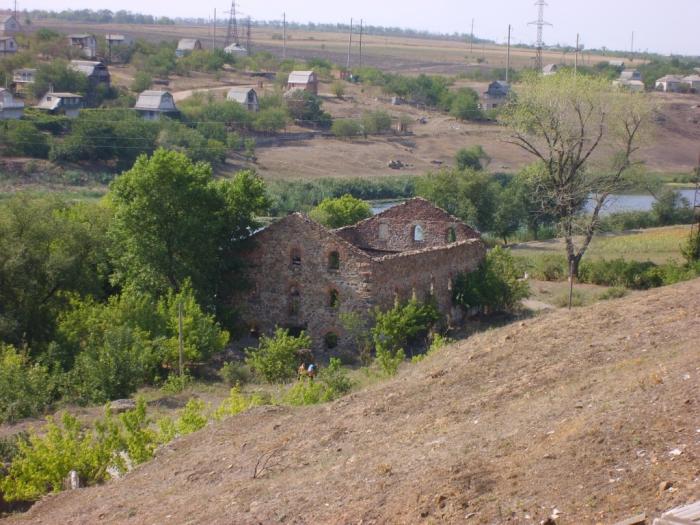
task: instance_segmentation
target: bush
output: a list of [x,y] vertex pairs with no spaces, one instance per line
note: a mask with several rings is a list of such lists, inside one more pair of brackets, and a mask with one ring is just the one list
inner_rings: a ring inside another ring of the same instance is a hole
[[469,148],[461,148],[455,156],[456,165],[459,170],[470,169],[479,171],[484,169],[485,165],[490,161],[490,157],[486,153],[481,145],[477,145]]
[[366,112],[362,118],[362,125],[364,134],[379,134],[390,130],[392,122],[390,115],[383,111],[374,111],[370,112]]
[[[586,299],[584,294],[578,290],[574,290],[572,296],[572,307],[581,307],[585,305]],[[569,292],[565,292],[555,297],[553,303],[554,301],[555,306],[562,308],[568,307],[569,303]]]
[[2,153],[7,156],[25,156],[37,158],[47,158],[50,149],[48,140],[46,135],[39,131],[35,125],[29,122],[21,121],[8,121],[0,125],[0,144],[2,148]]
[[476,308],[487,313],[499,311],[510,311],[523,299],[529,296],[529,284],[521,278],[524,272],[509,251],[500,247],[496,247],[488,252],[485,259],[477,270],[473,272],[460,274],[456,280],[453,292],[455,302],[466,309]]
[[341,99],[344,97],[345,93],[345,84],[341,80],[337,80],[332,83],[331,87],[331,91],[337,98]]
[[310,217],[320,223],[330,228],[339,228],[345,226],[354,224],[364,219],[371,217],[372,213],[369,204],[365,201],[355,198],[348,194],[346,194],[338,198],[326,198],[317,206],[308,213]]
[[28,357],[11,346],[6,346],[0,343],[0,423],[13,422],[19,419],[39,415],[48,408],[55,397],[56,386],[53,378],[46,367],[31,363]]
[[253,127],[256,131],[268,133],[271,133],[279,131],[285,128],[288,123],[288,116],[287,111],[283,108],[272,107],[267,109],[261,109],[256,115],[253,123]]
[[379,345],[376,349],[375,360],[382,372],[387,376],[392,376],[397,374],[400,365],[405,359],[405,353],[403,349],[392,350]]
[[293,379],[297,372],[297,351],[304,348],[308,348],[311,344],[311,339],[303,332],[297,337],[291,336],[286,329],[277,328],[273,337],[261,336],[258,348],[246,348],[246,364],[267,381],[271,383],[282,383]]
[[248,383],[252,378],[252,372],[246,364],[239,362],[225,362],[219,372],[219,374],[223,381],[230,386],[241,385]]
[[215,411],[213,416],[216,421],[220,421],[226,417],[230,417],[256,406],[269,404],[269,400],[258,394],[254,394],[248,397],[241,393],[240,386],[236,385],[230,391],[229,397],[223,401]]
[[340,119],[332,121],[331,132],[337,137],[342,138],[346,138],[358,136],[362,134],[362,126],[359,121],[352,119]]
[[538,280],[549,281],[560,281],[568,277],[567,261],[565,256],[558,254],[543,254],[531,259],[528,269],[533,277]]
[[628,290],[623,287],[612,287],[607,290],[603,292],[599,295],[599,300],[606,300],[622,298],[628,294]]
[[415,298],[402,305],[398,303],[391,309],[384,312],[375,309],[375,326],[370,330],[378,358],[380,350],[388,350],[392,354],[407,345],[416,341],[419,337],[427,335],[432,326],[440,319],[440,314],[433,303],[420,303]]
[[352,387],[352,383],[338,358],[331,358],[328,367],[322,368],[319,373],[317,381],[299,381],[290,388],[283,396],[283,402],[295,406],[308,405],[331,401],[344,395],[350,391]]

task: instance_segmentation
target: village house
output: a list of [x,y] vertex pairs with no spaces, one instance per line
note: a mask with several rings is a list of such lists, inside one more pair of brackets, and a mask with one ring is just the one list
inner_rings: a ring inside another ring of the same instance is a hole
[[10,36],[15,34],[21,32],[21,27],[19,23],[12,14],[0,14],[0,36]]
[[560,67],[556,64],[547,64],[549,65],[544,66],[542,72],[544,76],[549,76],[553,75],[557,73]]
[[70,46],[79,49],[84,57],[88,59],[94,59],[97,55],[97,42],[95,36],[88,34],[72,34],[67,36]]
[[255,112],[259,111],[259,103],[257,94],[254,89],[249,87],[238,86],[230,89],[227,94],[227,100],[237,102],[246,107],[248,111]]
[[237,43],[233,43],[228,46],[224,48],[224,52],[236,56],[247,56],[248,52],[246,48]]
[[13,71],[12,81],[14,88],[15,92],[20,93],[25,93],[30,85],[35,83],[35,78],[37,70],[33,68],[21,68]]
[[144,119],[149,120],[158,120],[163,116],[174,116],[179,113],[171,93],[167,91],[146,90],[140,94],[134,109],[139,112]]
[[16,53],[18,50],[18,46],[16,40],[11,36],[0,36],[0,56],[12,54]]
[[109,33],[105,35],[105,39],[107,46],[108,60],[111,65],[113,59],[112,54],[113,49],[117,49],[122,46],[124,46],[128,43],[127,38],[122,34],[115,34]]
[[511,90],[510,84],[504,81],[495,81],[489,84],[487,91],[483,95],[481,105],[481,110],[491,110],[500,107],[506,103],[510,94]]
[[633,92],[639,93],[645,91],[645,86],[643,82],[639,80],[633,80],[617,79],[612,82],[613,86]]
[[77,117],[80,111],[83,107],[83,97],[77,94],[56,92],[48,91],[43,97],[36,108],[40,110],[46,111],[51,114],[62,114],[68,117],[73,118]]
[[623,81],[643,81],[642,77],[641,72],[635,69],[628,69],[621,72],[618,80]]
[[0,88],[0,120],[20,119],[22,117],[24,108],[24,103],[20,100],[15,99],[10,91],[4,88]]
[[660,78],[655,82],[655,89],[659,91],[668,92],[678,92],[681,90],[682,78],[678,76],[674,75],[667,75]]
[[696,74],[687,76],[682,79],[682,84],[685,85],[690,92],[696,93],[700,92],[700,75]]
[[88,79],[89,90],[95,90],[100,84],[110,88],[111,77],[107,66],[102,61],[71,60],[69,67],[75,71],[85,75]]
[[287,85],[287,90],[292,91],[298,89],[304,90],[316,95],[318,94],[318,77],[314,71],[292,71],[289,75]]
[[315,349],[349,348],[351,343],[341,324],[340,314],[353,312],[367,318],[375,308],[387,309],[393,306],[396,300],[405,301],[413,298],[433,301],[451,326],[463,320],[461,310],[452,305],[452,282],[460,272],[475,270],[484,258],[486,250],[479,233],[449,214],[421,198],[415,198],[349,227],[331,230],[298,213],[287,216],[251,236],[243,253],[250,288],[241,299],[242,316],[253,334],[271,333],[278,325],[296,333],[305,329],[311,337]]
[[197,39],[184,38],[179,40],[178,45],[176,51],[176,56],[181,57],[185,56],[196,50],[201,50],[202,48],[201,42]]

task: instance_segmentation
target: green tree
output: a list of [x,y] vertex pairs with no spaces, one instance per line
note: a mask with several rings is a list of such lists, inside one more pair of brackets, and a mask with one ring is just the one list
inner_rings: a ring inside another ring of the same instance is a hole
[[311,339],[303,332],[297,337],[290,335],[286,329],[277,328],[273,337],[261,336],[258,348],[246,348],[246,363],[258,374],[271,383],[282,383],[293,379],[297,372],[298,361],[297,354],[298,350],[311,347]]
[[253,126],[256,131],[271,133],[276,132],[287,127],[288,119],[287,111],[283,108],[272,107],[267,109],[261,109],[257,114],[254,121]]
[[56,385],[54,380],[46,367],[32,362],[26,354],[18,351],[13,347],[0,343],[0,423],[15,421],[22,418],[40,415],[48,407],[54,399],[56,392]]
[[161,294],[169,290],[180,291],[186,279],[191,279],[196,298],[206,306],[218,303],[220,316],[231,290],[242,283],[236,275],[238,242],[258,226],[254,218],[267,207],[264,184],[252,171],[241,171],[231,180],[213,181],[211,166],[203,163],[194,163],[182,154],[160,149],[150,157],[141,156],[130,170],[121,175],[111,184],[110,201],[115,215],[110,235],[114,242],[113,257],[116,268],[114,280],[123,285],[131,285],[143,291]]
[[303,125],[322,128],[329,128],[332,123],[332,117],[322,109],[322,101],[318,96],[303,90],[295,90],[287,99],[287,106],[292,117]]
[[38,67],[35,77],[35,81],[31,87],[33,95],[37,98],[42,97],[52,87],[55,92],[68,92],[80,94],[86,94],[88,90],[88,80],[85,75],[70,68],[68,62],[61,60],[54,60],[49,63],[43,64]]
[[[639,148],[643,133],[651,118],[651,107],[644,94],[635,94],[613,89],[607,80],[566,72],[549,76],[531,76],[519,85],[516,95],[504,109],[499,118],[511,131],[510,141],[542,163],[543,175],[538,192],[544,196],[543,203],[551,207],[544,211],[556,217],[565,242],[570,271],[573,276],[577,276],[580,262],[598,228],[601,211],[611,195],[625,188],[627,175],[635,163],[633,157]],[[593,169],[591,159],[603,144],[610,153],[607,164]],[[588,216],[582,218],[580,211],[590,198],[594,208]],[[575,240],[580,234],[582,241]]]
[[469,148],[463,148],[459,150],[455,156],[456,165],[459,170],[470,169],[479,171],[484,169],[487,166],[491,159],[480,145],[476,145]]
[[338,228],[356,223],[372,216],[371,209],[367,202],[354,197],[349,194],[346,194],[338,198],[326,198],[317,206],[308,213],[310,217],[320,223],[330,228]]
[[331,131],[336,137],[343,138],[355,137],[361,134],[363,130],[362,125],[359,120],[351,119],[338,119],[333,121],[331,128]]
[[130,86],[131,90],[137,93],[140,93],[151,88],[152,82],[152,77],[147,73],[142,71],[138,71],[135,75],[133,80]]
[[46,135],[40,132],[35,125],[29,122],[21,121],[6,121],[0,125],[0,147],[4,155],[11,156],[25,156],[39,158],[47,158],[49,150],[49,142]]
[[514,182],[512,182],[502,189],[498,196],[496,210],[493,221],[493,232],[503,240],[504,244],[508,244],[508,238],[518,231],[520,227],[526,220],[526,212],[524,206],[522,195],[522,188]]

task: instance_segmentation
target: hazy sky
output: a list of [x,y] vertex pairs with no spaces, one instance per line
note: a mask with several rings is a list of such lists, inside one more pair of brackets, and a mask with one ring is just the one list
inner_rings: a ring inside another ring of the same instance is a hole
[[[351,18],[363,18],[367,24],[406,27],[444,32],[470,32],[471,18],[475,18],[475,32],[478,36],[493,39],[499,42],[505,41],[509,22],[513,27],[514,42],[535,43],[535,27],[526,25],[538,16],[533,0],[433,0],[422,2],[415,0],[295,0],[240,0],[238,9],[251,18],[269,20],[281,19],[282,12],[286,11],[288,20],[303,22],[346,22]],[[663,2],[648,0],[549,0],[544,17],[554,26],[545,28],[545,43],[575,44],[576,32],[581,33],[581,42],[588,47],[607,47],[613,49],[630,49],[631,35],[635,31],[635,50],[700,55],[700,41],[697,28],[700,21],[700,0],[667,0]],[[196,2],[156,0],[149,2],[134,0],[19,0],[19,9],[41,9],[84,8],[117,10],[122,9],[150,14],[189,17],[209,17],[215,7],[218,13],[228,10],[231,0],[200,0]],[[13,0],[0,0],[0,7],[9,7]]]

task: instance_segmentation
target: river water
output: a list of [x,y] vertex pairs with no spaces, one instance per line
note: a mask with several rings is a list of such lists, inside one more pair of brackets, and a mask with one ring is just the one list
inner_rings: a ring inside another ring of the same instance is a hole
[[[601,212],[602,216],[617,212],[636,211],[651,211],[654,199],[651,195],[621,194],[619,195],[612,195],[608,200],[604,208]],[[403,200],[388,200],[384,201],[371,201],[372,213],[377,214],[405,201]],[[683,189],[678,191],[692,206],[695,193],[695,189]],[[591,212],[593,205],[589,204],[586,209]]]

